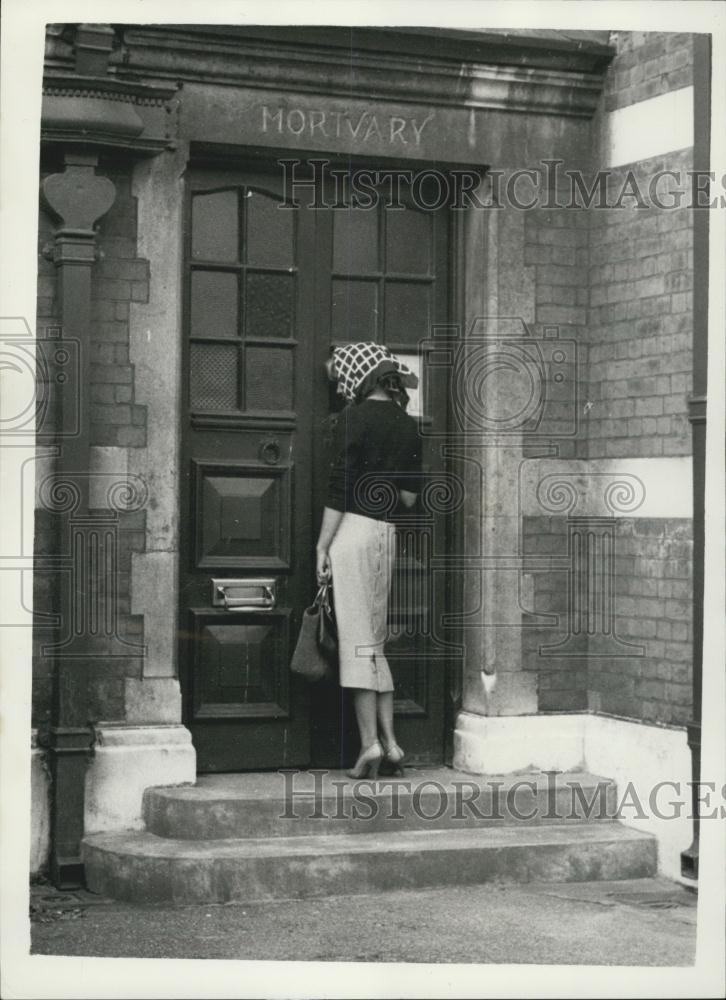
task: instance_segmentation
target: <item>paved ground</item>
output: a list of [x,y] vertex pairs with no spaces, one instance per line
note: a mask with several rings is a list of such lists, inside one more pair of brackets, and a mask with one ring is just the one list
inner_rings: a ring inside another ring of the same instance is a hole
[[31,890],[32,953],[75,956],[238,959],[443,962],[687,966],[694,960],[696,929],[696,895],[662,878],[585,884],[492,885],[266,903],[195,906],[139,906],[117,903],[85,892],[59,893],[46,883],[36,883]]

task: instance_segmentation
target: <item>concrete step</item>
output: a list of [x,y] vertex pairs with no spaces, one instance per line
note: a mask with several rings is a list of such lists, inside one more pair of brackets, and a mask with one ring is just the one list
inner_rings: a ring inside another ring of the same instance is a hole
[[89,890],[129,902],[197,903],[322,897],[402,889],[487,883],[570,882],[649,877],[656,872],[656,841],[650,836],[625,827],[613,820],[600,823],[407,831],[378,833],[196,841],[165,838],[143,831],[88,836],[82,845]]
[[[348,835],[392,831],[479,828],[483,826],[526,825],[593,821],[612,818],[616,808],[616,788],[613,782],[584,772],[571,771],[549,776],[540,772],[502,776],[472,776],[446,768],[406,768],[404,778],[354,781],[340,771],[279,772],[201,776],[196,785],[148,789],[143,802],[146,828],[157,836],[192,840],[313,835]],[[591,812],[584,803],[594,803]]]

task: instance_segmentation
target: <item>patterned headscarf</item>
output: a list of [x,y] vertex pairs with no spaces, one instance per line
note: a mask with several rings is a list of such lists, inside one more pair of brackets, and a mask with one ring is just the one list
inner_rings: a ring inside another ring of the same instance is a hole
[[418,385],[418,378],[406,365],[393,355],[389,349],[383,345],[370,342],[363,342],[337,347],[333,350],[333,364],[340,391],[347,400],[354,401],[357,391],[367,377],[380,368],[381,375],[391,372],[397,373],[405,387],[414,388]]

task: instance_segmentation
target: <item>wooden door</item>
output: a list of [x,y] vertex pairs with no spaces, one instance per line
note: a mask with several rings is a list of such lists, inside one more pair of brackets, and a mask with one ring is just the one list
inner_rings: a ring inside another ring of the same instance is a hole
[[183,462],[181,506],[181,658],[187,721],[197,750],[199,771],[236,770],[307,764],[310,758],[308,690],[288,669],[299,611],[309,599],[314,544],[310,502],[312,483],[311,433],[313,400],[309,388],[313,361],[314,217],[310,212],[278,210],[282,194],[278,173],[256,169],[241,171],[196,170],[189,175],[186,245]]
[[[324,368],[332,344],[368,339],[385,343],[413,367],[420,366],[419,343],[447,318],[447,212],[387,207],[382,200],[376,208],[279,209],[283,194],[279,169],[268,167],[199,167],[189,172],[185,268],[185,333],[182,426],[184,476],[181,489],[180,668],[187,726],[191,729],[200,771],[231,771],[312,765],[346,766],[358,751],[349,693],[322,685],[311,688],[288,672],[302,611],[315,594],[314,547],[325,498],[327,475],[325,420],[335,402]],[[445,577],[431,571],[432,548],[445,538],[444,514],[433,514],[399,531],[399,555],[391,617],[394,640],[387,650],[395,677],[398,737],[413,760],[436,762],[443,760],[446,649],[438,650],[425,607],[411,629],[411,592],[432,611],[443,609]],[[425,424],[425,464],[432,472],[443,469],[438,436],[445,429],[447,407],[445,378],[421,378],[426,391],[413,397],[411,409]]]

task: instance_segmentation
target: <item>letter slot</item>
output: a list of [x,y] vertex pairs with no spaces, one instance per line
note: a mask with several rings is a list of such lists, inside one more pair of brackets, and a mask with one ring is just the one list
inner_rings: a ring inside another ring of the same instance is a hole
[[276,583],[275,579],[246,579],[212,578],[212,607],[223,607],[228,611],[256,612],[274,610],[276,603],[276,595],[275,591]]

